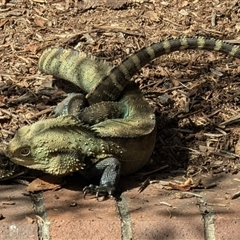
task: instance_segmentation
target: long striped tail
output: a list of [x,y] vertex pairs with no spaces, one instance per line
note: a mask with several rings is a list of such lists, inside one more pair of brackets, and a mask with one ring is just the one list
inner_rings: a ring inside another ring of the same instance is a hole
[[86,97],[89,103],[91,104],[102,101],[112,101],[117,100],[119,96],[130,80],[141,68],[152,60],[160,56],[176,51],[180,51],[190,49],[195,49],[215,51],[221,52],[235,57],[240,59],[240,46],[235,45],[227,43],[223,41],[214,39],[208,39],[204,37],[180,37],[182,38],[170,39],[154,43],[149,46],[143,48],[124,59],[119,65],[111,69],[109,73],[103,78],[95,88],[90,91]]

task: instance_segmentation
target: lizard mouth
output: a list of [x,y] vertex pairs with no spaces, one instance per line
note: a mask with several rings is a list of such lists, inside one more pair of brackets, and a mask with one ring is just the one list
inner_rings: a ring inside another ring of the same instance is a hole
[[17,158],[11,158],[11,161],[15,163],[16,164],[21,164],[19,163],[24,162],[24,160]]
[[29,168],[33,168],[35,164],[33,161],[28,160],[15,157],[10,159],[12,160],[11,161],[17,165],[19,165]]

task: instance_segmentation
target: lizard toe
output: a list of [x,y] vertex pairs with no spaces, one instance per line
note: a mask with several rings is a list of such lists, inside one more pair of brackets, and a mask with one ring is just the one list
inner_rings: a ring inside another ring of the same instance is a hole
[[97,199],[98,201],[99,199],[99,197],[113,197],[113,192],[114,194],[115,188],[113,187],[103,186],[99,186],[91,184],[90,185],[83,188],[84,198],[85,200],[86,196],[86,195],[90,194],[91,195],[95,195]]

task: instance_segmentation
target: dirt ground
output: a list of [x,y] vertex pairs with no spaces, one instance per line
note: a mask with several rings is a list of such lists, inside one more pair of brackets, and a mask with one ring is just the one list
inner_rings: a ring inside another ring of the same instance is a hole
[[[119,1],[115,0],[52,1],[44,0],[2,0],[0,7],[0,104],[1,149],[13,137],[16,130],[20,127],[51,116],[51,111],[66,95],[62,89],[56,87],[53,82],[53,77],[42,74],[37,67],[37,62],[42,50],[49,46],[61,46],[67,48],[73,48],[101,58],[112,64],[117,64],[125,57],[144,46],[162,39],[184,35],[191,36],[202,35],[225,40],[236,44],[240,44],[240,8],[239,1],[198,0],[190,1],[168,0],[164,1],[146,0]],[[206,173],[215,173],[224,172],[233,174],[238,172],[240,168],[239,160],[240,148],[238,141],[240,130],[238,124],[240,117],[240,73],[240,60],[216,52],[198,51],[185,51],[170,54],[157,59],[143,68],[134,80],[138,83],[143,93],[155,110],[158,122],[158,133],[156,145],[150,162],[144,171],[148,171],[166,166],[161,172],[181,172],[187,176],[196,176]]]

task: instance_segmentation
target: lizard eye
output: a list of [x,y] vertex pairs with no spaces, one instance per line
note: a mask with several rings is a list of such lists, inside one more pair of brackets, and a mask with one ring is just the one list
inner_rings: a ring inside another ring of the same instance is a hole
[[28,156],[30,153],[30,148],[29,147],[25,147],[20,150],[20,154],[23,156]]

